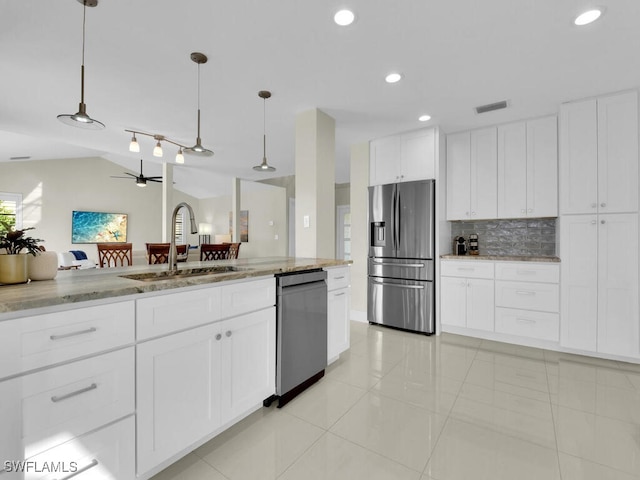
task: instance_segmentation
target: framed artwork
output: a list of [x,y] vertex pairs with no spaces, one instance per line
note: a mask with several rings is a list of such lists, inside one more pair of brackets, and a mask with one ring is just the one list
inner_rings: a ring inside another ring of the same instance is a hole
[[127,228],[128,218],[127,214],[83,211],[72,211],[72,244],[102,243],[122,243],[127,241]]
[[[245,210],[240,211],[239,226],[240,237],[239,242],[248,242],[248,212],[249,211]],[[229,211],[229,234],[233,237],[233,213]]]

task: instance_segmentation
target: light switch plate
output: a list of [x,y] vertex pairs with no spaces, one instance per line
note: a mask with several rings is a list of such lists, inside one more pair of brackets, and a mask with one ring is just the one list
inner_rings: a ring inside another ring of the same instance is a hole
[[310,226],[310,219],[309,215],[304,215],[303,218],[303,222],[304,228],[309,228]]

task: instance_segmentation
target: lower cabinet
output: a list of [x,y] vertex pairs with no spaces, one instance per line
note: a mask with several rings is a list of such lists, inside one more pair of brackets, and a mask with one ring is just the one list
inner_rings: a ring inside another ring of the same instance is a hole
[[327,358],[330,361],[349,348],[350,344],[350,292],[348,287],[328,292],[327,345]]
[[442,323],[450,325],[464,327],[478,330],[493,331],[494,325],[494,280],[468,278],[442,277],[441,290],[441,313]]
[[275,307],[262,310],[138,344],[137,349],[137,462],[138,476],[148,472],[188,447],[209,436],[237,417],[246,413],[275,392]]

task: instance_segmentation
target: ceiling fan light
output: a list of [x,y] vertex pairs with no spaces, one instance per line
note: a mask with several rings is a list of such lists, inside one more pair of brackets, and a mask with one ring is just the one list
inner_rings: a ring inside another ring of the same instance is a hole
[[145,179],[139,178],[137,178],[136,181],[136,185],[139,187],[146,187],[147,183]]
[[175,158],[175,162],[178,164],[184,164],[185,162],[184,156],[183,153],[182,148],[180,148],[177,153]]
[[160,142],[159,140],[153,150],[153,156],[158,157],[162,157],[163,155],[162,147]]
[[135,134],[133,134],[129,147],[129,151],[137,153],[140,152],[140,147],[135,136]]

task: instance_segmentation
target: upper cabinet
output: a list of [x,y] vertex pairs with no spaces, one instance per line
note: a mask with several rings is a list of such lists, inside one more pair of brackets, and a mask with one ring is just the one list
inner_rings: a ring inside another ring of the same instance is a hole
[[561,105],[560,130],[561,134],[560,151],[560,208],[562,214],[599,213],[615,213],[634,212],[638,210],[638,105],[637,92],[633,91],[599,98],[568,103]]
[[447,220],[466,220],[493,219],[497,218],[497,129],[494,127],[467,132],[447,135]]
[[498,126],[498,218],[549,217],[557,217],[557,167],[558,163],[557,142],[557,120],[555,116]]
[[392,183],[435,178],[435,129],[425,129],[398,135],[391,136],[371,141],[370,147],[370,185],[378,185]]

